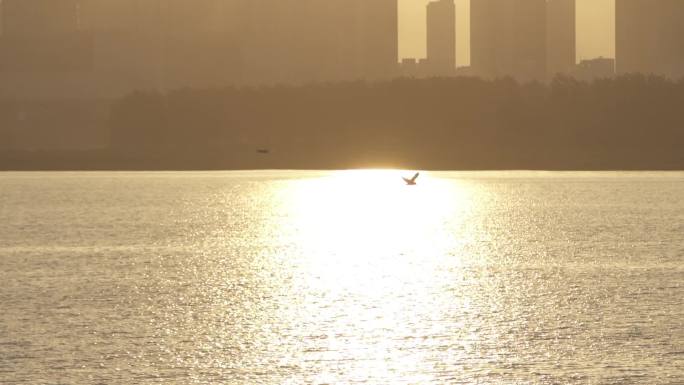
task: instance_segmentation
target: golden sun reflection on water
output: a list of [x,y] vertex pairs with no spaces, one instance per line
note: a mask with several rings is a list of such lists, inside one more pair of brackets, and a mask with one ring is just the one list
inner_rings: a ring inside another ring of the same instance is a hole
[[[307,357],[314,362],[355,360],[354,378],[393,378],[396,382],[419,383],[430,380],[426,372],[419,376],[414,369],[426,365],[431,360],[419,352],[406,350],[414,341],[417,325],[405,322],[410,313],[425,318],[443,311],[441,304],[448,303],[452,306],[467,307],[466,296],[455,297],[443,288],[445,280],[436,277],[445,273],[439,270],[446,266],[458,266],[458,255],[450,255],[456,244],[471,235],[463,229],[473,210],[472,193],[467,185],[422,173],[416,186],[406,186],[401,176],[412,176],[413,172],[394,170],[340,171],[320,178],[297,180],[290,185],[285,204],[290,215],[280,225],[287,226],[299,250],[298,281],[293,290],[304,294],[302,311],[298,313],[298,324],[308,325],[312,337]],[[396,365],[407,368],[405,372],[397,373]],[[447,335],[447,331],[432,330],[438,335]],[[319,379],[324,383],[329,380],[325,376]]]
[[171,173],[21,174],[0,177],[5,216],[0,223],[0,358],[0,383],[42,383],[56,375],[61,383],[268,384],[635,384],[679,384],[684,376],[681,363],[684,334],[682,239],[684,178],[682,174],[425,172],[411,188],[400,179],[415,172],[388,170],[338,172],[301,171],[206,173]]
[[303,245],[314,250],[312,258],[330,261],[343,260],[347,263],[364,261],[369,258],[437,255],[444,251],[451,236],[444,236],[446,231],[463,221],[471,208],[469,192],[463,185],[433,177],[426,173],[421,175],[416,186],[406,186],[401,176],[410,176],[414,173],[395,170],[356,170],[339,172],[327,177],[304,181],[292,190],[289,203],[295,216],[289,220],[300,231],[299,238]]

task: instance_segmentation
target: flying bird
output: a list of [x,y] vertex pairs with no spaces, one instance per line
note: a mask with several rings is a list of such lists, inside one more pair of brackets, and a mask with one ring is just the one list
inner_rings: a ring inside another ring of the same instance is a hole
[[402,178],[406,184],[407,185],[412,186],[417,184],[416,180],[420,175],[420,173],[418,172],[410,179],[406,178]]

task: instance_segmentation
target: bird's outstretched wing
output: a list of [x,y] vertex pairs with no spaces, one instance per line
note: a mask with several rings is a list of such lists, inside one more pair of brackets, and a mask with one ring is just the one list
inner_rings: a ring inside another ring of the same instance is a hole
[[411,179],[406,178],[402,178],[406,184],[411,185],[415,185],[416,183],[417,178],[419,177],[420,173],[416,173]]

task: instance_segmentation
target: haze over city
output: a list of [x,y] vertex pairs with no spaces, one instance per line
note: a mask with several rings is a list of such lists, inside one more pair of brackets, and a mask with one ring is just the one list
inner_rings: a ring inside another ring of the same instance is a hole
[[[614,41],[614,20],[615,0],[577,0],[577,54],[578,60],[599,57],[614,57],[615,48]],[[399,49],[400,57],[425,57],[425,6],[430,0],[399,0],[400,49]],[[457,30],[457,63],[461,66],[470,64],[470,0],[456,0]]]
[[[679,122],[677,107],[684,69],[684,2],[673,0],[471,0],[277,0],[268,1],[232,0],[2,0],[0,12],[0,166],[7,169],[59,168],[131,169],[198,168],[334,168],[414,164],[427,168],[677,169],[684,161],[670,146],[680,140],[681,132],[670,128]],[[640,137],[647,118],[655,113],[642,100],[659,100],[658,119],[647,123],[653,134],[645,141]],[[596,106],[613,104],[616,97],[622,98],[620,113]],[[643,144],[641,158],[628,149],[637,143]],[[426,133],[423,146],[415,146],[413,136]],[[667,97],[661,92],[668,87],[678,90]],[[511,135],[513,128],[525,134]]]
[[684,365],[684,0],[0,0],[0,384],[261,385],[303,384],[474,385],[683,385]]

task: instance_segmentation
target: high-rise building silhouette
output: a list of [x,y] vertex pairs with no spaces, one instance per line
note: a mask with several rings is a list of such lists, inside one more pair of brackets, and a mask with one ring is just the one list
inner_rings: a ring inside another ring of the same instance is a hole
[[3,36],[20,37],[26,38],[26,37],[73,33],[79,29],[78,20],[78,0],[3,0],[0,4],[1,8]]
[[[318,30],[316,35],[310,35],[314,22],[327,18],[317,12],[318,3],[306,0],[261,0],[257,1],[241,0],[240,10],[241,16],[238,29],[239,41],[239,50],[243,71],[240,81],[249,84],[293,83],[302,79],[317,80],[328,66],[320,63],[327,56],[327,48],[324,43],[329,37],[326,29]],[[314,52],[314,47],[321,47],[323,51]],[[333,29],[337,28],[330,23],[325,27]],[[317,20],[311,17],[316,14]]]
[[593,81],[597,79],[603,79],[615,77],[615,59],[599,57],[599,58],[584,60],[577,64],[571,75],[578,80],[587,81]]
[[547,0],[547,27],[546,31],[547,41],[547,73],[550,78],[558,74],[568,74],[572,72],[576,63],[576,4],[575,0]]
[[[365,79],[374,80],[394,76],[398,67],[398,0],[61,0],[3,0],[1,21],[3,36],[0,42],[0,71],[25,71],[32,66],[45,73],[46,68],[82,72],[79,76],[50,78],[55,83],[68,83],[77,78],[97,95],[114,96],[137,90],[164,90],[185,87],[209,87],[233,84],[248,85]],[[51,82],[34,76],[26,78],[25,83],[42,84],[43,89],[66,89],[70,87],[50,87]]]
[[[116,1],[108,0],[80,0],[79,8],[80,10],[80,22],[84,29],[96,31],[111,31],[115,30],[120,31],[133,28],[138,29],[142,23],[138,20],[144,16],[141,13],[140,5],[140,0],[120,0]],[[149,0],[148,4],[158,3],[160,1],[153,0]]]
[[547,43],[546,34],[546,0],[515,0],[510,8],[513,15],[512,22],[509,31],[513,41],[512,47],[508,54],[512,63],[513,72],[514,76],[523,80],[546,80]]
[[364,64],[360,78],[375,79],[389,77],[395,75],[398,67],[398,0],[355,0],[361,3],[361,14],[358,28],[360,32],[362,49],[361,54]]
[[60,72],[84,69],[89,65],[89,56],[90,46],[88,37],[80,32],[78,0],[5,0],[0,3],[2,19],[2,38],[0,42],[0,71],[43,72]]
[[[658,47],[661,43],[657,41],[659,33],[658,12],[661,8],[657,6],[658,0],[616,0],[616,69],[619,73],[642,72],[657,72],[658,68],[654,68],[654,58],[659,51]],[[656,61],[660,61],[659,57]]]
[[227,0],[165,0],[161,13],[162,53],[163,57],[162,64],[164,86],[172,88],[185,87],[208,87],[228,84],[235,77],[237,61],[235,47],[235,39],[228,35],[228,17],[225,7]]
[[678,0],[616,0],[616,68],[618,73],[632,73],[637,72],[661,75],[673,78],[679,78],[684,76],[684,45],[682,41],[684,34],[684,1]]
[[94,68],[102,79],[111,79],[105,84],[101,84],[101,88],[108,88],[115,93],[121,93],[131,89],[153,89],[162,90],[186,87],[203,87],[227,85],[234,82],[241,72],[236,68],[239,57],[235,49],[237,29],[234,19],[236,0],[195,0],[191,2],[180,0],[82,0],[82,25],[92,34],[94,42]]
[[244,67],[244,80],[248,83],[272,83],[277,82],[292,83],[354,79],[376,79],[391,76],[398,66],[398,17],[397,0],[327,0],[264,0],[247,2],[242,8],[244,16],[240,33],[240,50]]
[[440,75],[449,75],[454,73],[456,65],[456,24],[455,5],[454,0],[436,0],[427,4],[427,61],[431,74]]
[[470,11],[471,34],[470,38],[471,58],[471,66],[476,73],[483,76],[495,76],[501,73],[498,61],[499,51],[499,46],[497,37],[499,34],[499,27],[502,17],[502,12],[498,9],[500,0],[472,0]]
[[163,29],[165,25],[162,20],[161,15],[166,0],[81,0],[81,22],[84,29],[93,38],[93,68],[98,80],[97,90],[106,94],[120,95],[135,90],[150,90],[163,88]]
[[546,32],[546,0],[471,0],[471,64],[475,73],[485,77],[494,77],[511,76],[522,81],[537,80],[544,80],[546,76],[547,45]]

